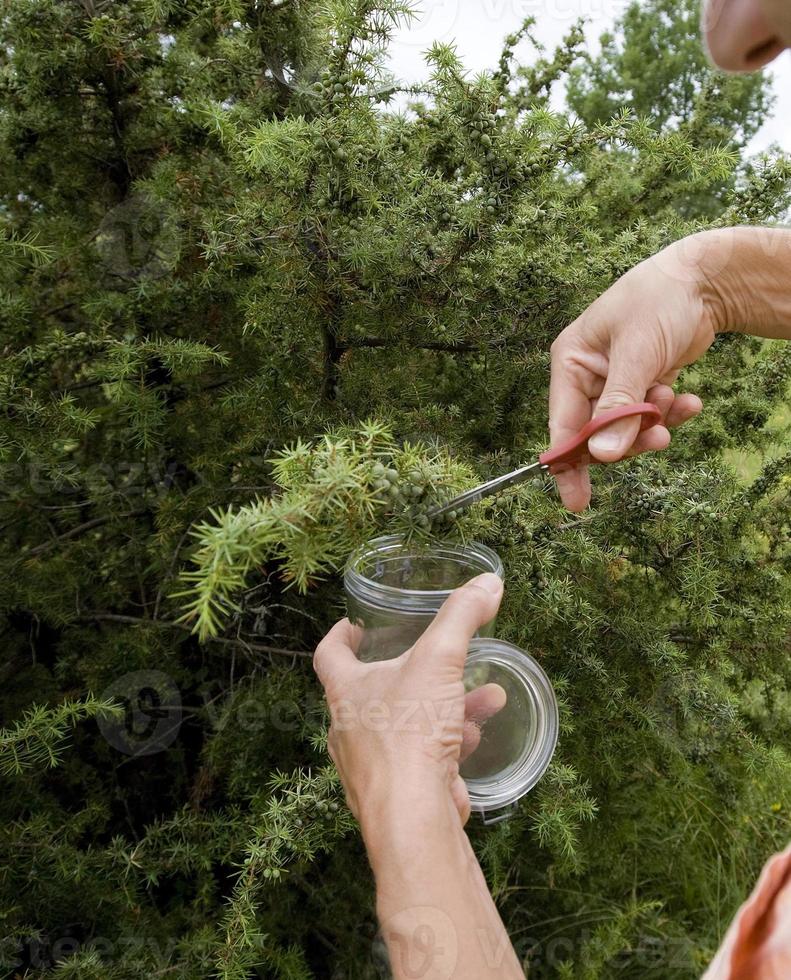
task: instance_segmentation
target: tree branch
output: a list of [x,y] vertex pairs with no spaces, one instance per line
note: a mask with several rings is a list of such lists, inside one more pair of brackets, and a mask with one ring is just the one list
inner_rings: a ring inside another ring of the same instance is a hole
[[[382,338],[366,337],[342,342],[336,342],[336,348],[343,352],[355,348],[376,348],[397,349],[404,346],[403,342],[393,342]],[[409,349],[421,349],[448,352],[477,352],[480,348],[475,345],[463,342],[455,343],[431,342],[409,342]]]
[[[145,625],[158,628],[177,630],[193,635],[191,627],[182,623],[166,620],[157,620],[146,618],[106,612],[98,612],[77,617],[78,621],[97,622],[113,622],[132,625]],[[273,646],[239,638],[211,637],[204,642],[246,649],[256,652],[312,659],[313,655],[310,651],[294,650]]]
[[106,516],[94,518],[67,531],[52,540],[39,545],[19,557],[26,558],[43,553],[52,549],[60,542],[78,536],[87,531],[115,520],[141,516],[149,511],[145,508],[119,515]]

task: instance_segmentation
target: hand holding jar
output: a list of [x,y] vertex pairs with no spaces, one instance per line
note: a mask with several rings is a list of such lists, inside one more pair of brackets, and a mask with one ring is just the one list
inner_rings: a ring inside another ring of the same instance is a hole
[[488,571],[453,591],[424,633],[404,653],[381,660],[360,661],[356,654],[364,631],[347,620],[337,623],[317,648],[314,664],[325,690],[331,716],[329,747],[345,789],[349,805],[358,818],[377,885],[377,912],[395,980],[416,976],[416,961],[423,977],[444,980],[453,977],[481,980],[516,980],[524,975],[463,827],[471,811],[467,787],[459,772],[460,761],[476,749],[480,724],[504,707],[507,693],[497,684],[485,684],[466,694],[463,677],[472,636],[496,617],[503,590],[502,579]]
[[406,793],[417,808],[423,798],[430,800],[430,808],[444,798],[453,803],[462,824],[469,818],[470,802],[466,786],[459,774],[459,764],[477,748],[481,723],[505,706],[505,692],[498,684],[486,684],[465,695],[463,675],[470,640],[481,627],[495,618],[503,592],[502,580],[494,573],[484,573],[452,592],[433,621],[409,650],[392,659],[363,663],[356,658],[363,630],[346,620],[337,623],[320,644],[315,654],[315,667],[326,693],[332,721],[328,747],[341,777],[351,809],[360,821],[364,832],[396,800],[401,808]]

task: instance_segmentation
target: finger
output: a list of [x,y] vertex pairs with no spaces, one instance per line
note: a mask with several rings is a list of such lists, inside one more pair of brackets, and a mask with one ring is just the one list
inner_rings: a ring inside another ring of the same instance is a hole
[[460,763],[465,760],[477,750],[481,740],[481,726],[473,722],[469,722],[465,720],[459,758]]
[[[607,380],[595,410],[595,416],[615,408],[645,401],[648,387],[653,383],[655,376],[649,365],[641,362],[634,351],[614,349],[611,355]],[[639,415],[614,422],[592,436],[588,443],[589,450],[594,457],[603,462],[613,462],[624,457],[634,442],[640,430],[640,420]]]
[[[590,420],[592,413],[591,397],[600,394],[607,368],[606,358],[589,351],[583,352],[572,343],[559,340],[553,346],[549,401],[549,424],[551,444],[554,448],[563,441],[572,437]],[[589,505],[591,494],[590,480],[587,467],[579,467],[555,474],[556,483],[563,506],[572,511],[582,511]]]
[[658,383],[651,386],[646,393],[645,397],[645,401],[652,403],[658,408],[661,414],[663,422],[666,418],[675,400],[675,393],[669,385],[662,383]]
[[650,429],[640,433],[630,449],[628,451],[625,458],[629,458],[647,452],[654,452],[661,451],[667,448],[671,441],[671,435],[667,428],[663,425],[656,425]]
[[573,469],[569,469],[555,474],[556,484],[563,504],[569,511],[578,512],[584,510],[589,504],[591,497],[591,486],[588,466],[580,466]]
[[573,341],[564,341],[561,336],[552,347],[549,405],[549,427],[552,448],[575,435],[591,418],[591,398],[601,390],[602,379],[607,374],[607,362],[603,356],[581,349]]
[[460,819],[463,827],[467,822],[471,813],[471,808],[468,790],[461,776],[457,774],[454,778],[451,784],[451,796],[454,804],[459,814]]
[[433,666],[450,668],[461,677],[470,639],[485,624],[493,620],[499,607],[503,591],[503,581],[494,573],[483,573],[454,591],[444,603],[434,619],[416,643],[411,661],[419,663],[430,655]]
[[703,402],[698,396],[690,393],[677,395],[666,417],[666,425],[669,427],[676,427],[701,413],[703,409]]
[[[627,455],[632,456],[645,452],[663,450],[669,445],[670,439],[669,428],[678,426],[699,414],[703,407],[702,402],[697,396],[689,394],[675,396],[673,403],[665,412],[665,426],[655,426],[640,433]],[[664,400],[661,396],[655,403],[660,407],[664,408]],[[648,400],[654,401],[651,389],[647,396]]]
[[497,683],[487,683],[468,692],[465,697],[465,719],[481,724],[503,708],[507,700],[506,691]]
[[347,674],[359,666],[356,654],[362,634],[362,629],[350,623],[348,619],[343,619],[334,625],[318,645],[314,654],[313,663],[314,669],[321,683],[325,688],[329,678]]
[[505,690],[499,684],[489,683],[468,693],[465,698],[465,717],[462,742],[460,753],[460,761],[464,760],[476,750],[481,740],[481,730],[485,722],[504,707],[507,699]]
[[680,369],[676,368],[667,372],[657,379],[659,383],[670,386],[674,384],[680,373]]

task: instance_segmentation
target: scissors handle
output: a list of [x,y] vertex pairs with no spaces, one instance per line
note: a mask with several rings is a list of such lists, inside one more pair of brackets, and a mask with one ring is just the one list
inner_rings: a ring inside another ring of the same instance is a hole
[[662,416],[658,408],[652,403],[644,402],[619,407],[605,412],[593,418],[571,438],[557,447],[546,451],[539,456],[540,463],[554,473],[561,470],[599,461],[592,459],[587,448],[590,437],[613,422],[625,418],[641,416],[640,432],[662,422]]

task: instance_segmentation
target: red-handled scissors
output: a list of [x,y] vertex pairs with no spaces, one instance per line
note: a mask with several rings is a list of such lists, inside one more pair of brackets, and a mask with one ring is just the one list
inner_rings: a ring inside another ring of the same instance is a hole
[[428,516],[432,519],[452,511],[457,511],[468,507],[487,496],[495,494],[512,485],[520,483],[536,470],[554,473],[581,465],[600,462],[591,458],[588,449],[588,441],[592,435],[616,421],[628,417],[641,416],[641,432],[662,422],[661,412],[653,403],[644,402],[619,407],[605,412],[591,420],[571,438],[556,448],[543,452],[536,461],[471,489],[430,511]]

